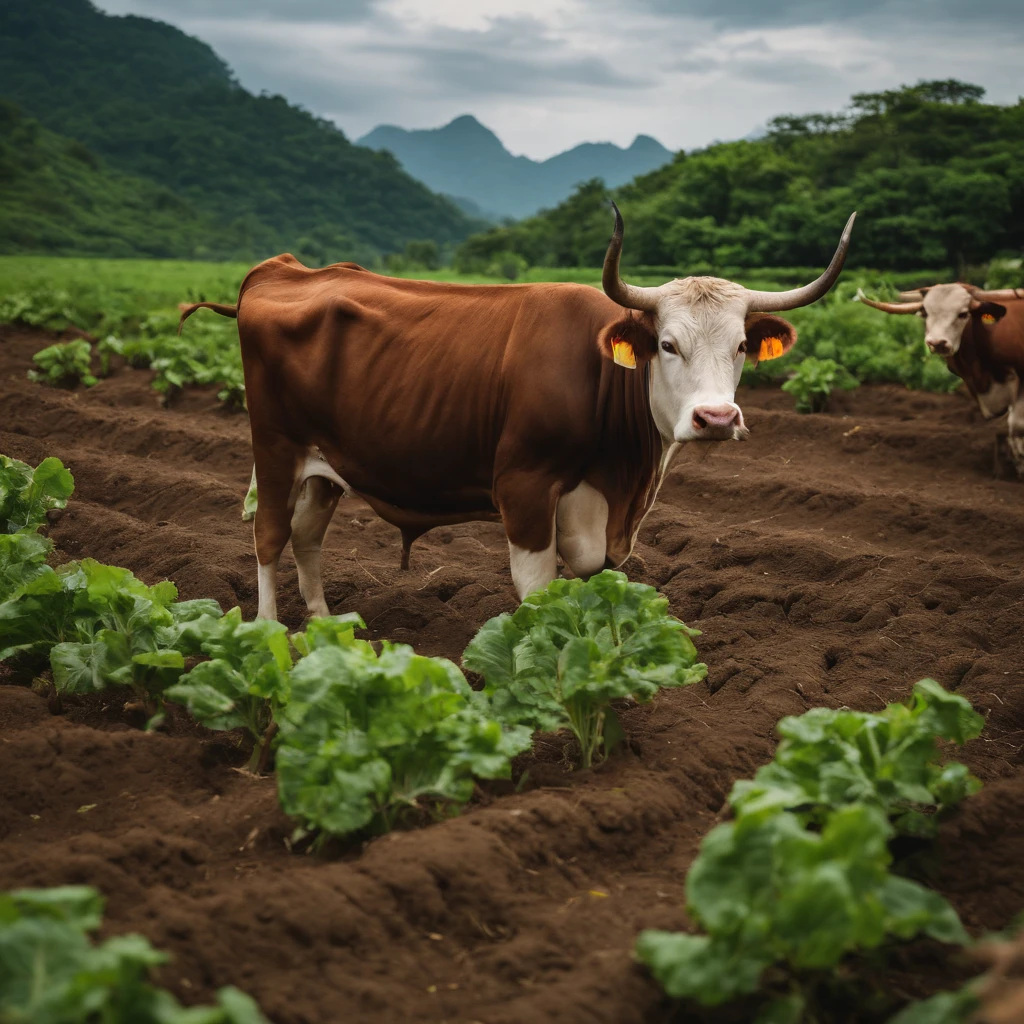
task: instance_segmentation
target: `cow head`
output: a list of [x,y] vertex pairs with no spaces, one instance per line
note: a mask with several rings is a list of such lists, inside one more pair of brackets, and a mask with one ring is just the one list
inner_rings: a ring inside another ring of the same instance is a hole
[[972,285],[958,283],[954,284],[941,284],[901,293],[899,302],[879,302],[869,299],[859,292],[858,296],[865,304],[891,314],[918,315],[925,323],[925,344],[930,352],[948,358],[956,355],[960,348],[965,326],[974,318],[984,325],[994,323],[1003,317],[1008,310],[999,302],[1018,297],[1019,290],[1009,289],[985,291]]
[[845,260],[855,214],[848,221],[835,254],[826,272],[812,284],[784,292],[756,292],[729,281],[711,277],[680,278],[659,287],[638,287],[624,283],[618,273],[623,237],[622,217],[614,203],[615,227],[603,267],[603,291],[622,306],[642,313],[641,317],[628,317],[604,330],[600,345],[607,355],[615,357],[617,345],[625,342],[637,364],[650,362],[650,401],[655,424],[667,443],[701,440],[743,439],[748,432],[735,396],[745,359],[755,364],[763,354],[781,355],[796,342],[796,331],[788,322],[769,314],[810,304],[824,295],[837,279]]

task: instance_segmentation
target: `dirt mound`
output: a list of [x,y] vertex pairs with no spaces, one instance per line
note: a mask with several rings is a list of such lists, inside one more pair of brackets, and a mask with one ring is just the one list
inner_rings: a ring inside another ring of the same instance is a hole
[[[63,717],[50,716],[42,699],[23,687],[0,686],[0,887],[85,882],[99,886],[109,899],[107,932],[139,931],[175,956],[161,978],[185,1002],[204,1000],[228,982],[250,991],[280,1024],[409,1020],[518,1024],[548,1021],[625,1024],[684,1018],[629,957],[639,929],[683,927],[682,883],[702,836],[720,819],[730,785],[770,757],[777,718],[818,705],[879,709],[928,674],[971,699],[989,724],[963,757],[987,785],[949,822],[932,856],[914,869],[950,898],[973,933],[1004,926],[1024,904],[1024,629],[1024,488],[991,478],[994,426],[982,422],[967,399],[868,386],[839,398],[831,416],[797,416],[788,396],[767,388],[740,393],[752,437],[747,443],[688,447],[676,462],[627,568],[632,577],[661,587],[677,614],[703,631],[698,648],[710,667],[708,681],[623,714],[631,747],[598,769],[566,775],[555,742],[540,742],[521,786],[488,785],[462,818],[346,848],[332,861],[288,852],[290,825],[278,810],[273,779],[253,779],[236,770],[247,760],[236,736],[209,734],[175,713],[165,736],[139,733],[116,693],[74,702]],[[0,327],[0,451],[32,462],[58,454],[76,475],[77,495],[50,531],[62,558],[88,555],[130,568],[147,582],[173,577],[184,599],[209,595],[254,615],[256,599],[251,530],[239,517],[252,463],[245,416],[221,412],[212,395],[196,391],[162,409],[145,372],[124,370],[88,391],[63,392],[28,383],[23,374],[44,336]],[[324,573],[331,610],[361,612],[372,636],[413,643],[419,651],[457,659],[482,621],[515,605],[503,532],[492,524],[435,529],[413,547],[411,572],[399,572],[400,536],[358,500],[342,501],[326,539]],[[944,951],[924,952],[879,979],[895,993],[918,996],[949,984],[956,971]],[[285,555],[279,595],[282,620],[296,627],[304,617],[292,562]]]

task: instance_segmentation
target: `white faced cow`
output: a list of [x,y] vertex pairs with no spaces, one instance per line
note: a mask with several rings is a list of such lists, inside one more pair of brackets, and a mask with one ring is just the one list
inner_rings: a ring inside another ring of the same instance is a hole
[[310,271],[288,254],[254,267],[241,286],[238,305],[212,308],[238,317],[259,498],[254,527],[259,573],[260,616],[276,616],[276,567],[284,545],[291,539],[302,594],[314,615],[327,611],[320,578],[320,545],[339,496],[348,487],[403,532],[405,562],[410,543],[433,526],[482,519],[501,520],[508,536],[513,581],[520,598],[555,579],[559,554],[577,576],[587,576],[625,561],[653,502],[671,455],[682,441],[740,439],[747,431],[734,395],[745,359],[756,363],[765,344],[777,355],[795,343],[795,330],[772,313],[809,304],[825,294],[840,274],[854,221],[850,217],[828,270],[809,286],[772,294],[714,278],[686,278],[652,288],[630,286],[618,274],[624,227],[617,209],[600,291],[577,283],[471,286],[384,278],[348,263]]
[[1019,476],[1024,476],[1024,313],[1024,289],[984,290],[968,283],[937,285],[900,294],[900,302],[877,302],[858,293],[861,302],[888,313],[918,316],[924,322],[926,346],[930,352],[944,358],[951,371],[961,377],[986,419],[1008,414],[1008,446]]

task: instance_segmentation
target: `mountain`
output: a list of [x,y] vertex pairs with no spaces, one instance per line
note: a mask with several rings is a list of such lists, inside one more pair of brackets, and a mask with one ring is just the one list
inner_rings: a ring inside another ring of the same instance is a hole
[[[0,94],[52,132],[77,141],[114,174],[151,182],[201,219],[220,226],[203,255],[259,257],[286,249],[311,253],[322,259],[342,259],[401,249],[410,239],[430,239],[449,245],[483,225],[403,171],[394,158],[352,144],[338,128],[277,96],[251,94],[236,82],[229,68],[208,45],[166,24],[143,17],[106,15],[86,0],[4,0],[0,5]],[[6,225],[0,227],[0,245],[5,244]],[[174,255],[194,255],[179,248]]]
[[[846,112],[775,117],[761,138],[714,144],[701,151],[678,154],[671,163],[614,190],[625,221],[624,261],[628,267],[649,266],[690,273],[726,273],[756,267],[820,267],[827,264],[850,212],[858,211],[848,265],[900,271],[947,267],[957,275],[996,256],[1020,256],[1024,229],[1024,100],[1008,105],[984,103],[982,88],[950,79],[854,96]],[[466,240],[455,255],[456,266],[467,271],[483,269],[515,254],[529,266],[600,266],[610,237],[609,190],[593,179],[557,206],[513,225],[495,228]]]
[[627,150],[610,143],[584,143],[541,162],[511,154],[494,133],[471,115],[464,115],[437,129],[411,130],[383,124],[357,140],[357,144],[378,151],[391,151],[407,172],[432,189],[468,201],[495,217],[524,217],[562,201],[580,182],[601,177],[609,187],[616,187],[671,160],[673,154],[650,136],[638,135]]

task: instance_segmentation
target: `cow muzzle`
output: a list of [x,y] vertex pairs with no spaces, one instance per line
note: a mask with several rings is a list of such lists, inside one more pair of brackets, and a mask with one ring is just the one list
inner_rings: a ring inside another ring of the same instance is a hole
[[703,440],[724,440],[745,438],[748,432],[744,424],[741,410],[734,404],[728,403],[716,405],[703,405],[695,407],[692,414],[691,425],[695,438]]
[[953,354],[953,347],[947,340],[941,339],[926,339],[926,345],[933,354],[944,356],[948,356]]

